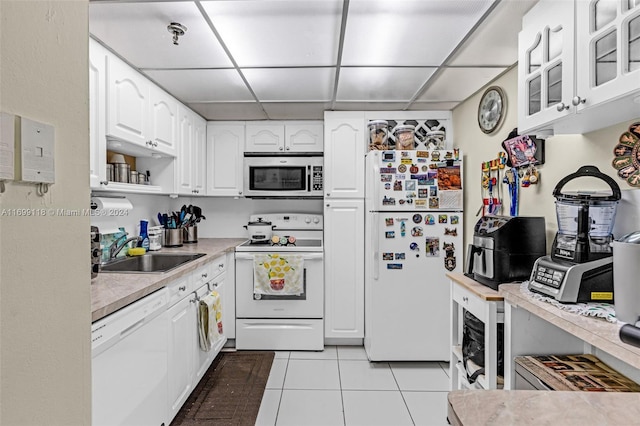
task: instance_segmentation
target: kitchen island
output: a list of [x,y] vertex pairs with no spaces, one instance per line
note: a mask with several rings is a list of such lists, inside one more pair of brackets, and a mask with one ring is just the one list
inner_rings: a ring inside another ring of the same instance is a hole
[[179,278],[189,274],[220,256],[234,251],[236,246],[247,240],[242,238],[200,238],[196,244],[185,244],[181,247],[173,248],[164,247],[155,253],[206,253],[206,255],[195,260],[186,263],[174,269],[164,273],[122,273],[100,272],[97,277],[91,280],[91,301],[92,323],[164,287]]

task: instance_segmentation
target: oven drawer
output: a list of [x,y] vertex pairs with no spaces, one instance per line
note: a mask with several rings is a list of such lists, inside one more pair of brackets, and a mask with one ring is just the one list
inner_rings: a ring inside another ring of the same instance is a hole
[[323,253],[295,253],[304,257],[304,294],[300,296],[278,296],[256,297],[254,293],[254,253],[236,253],[236,318],[299,318],[322,319],[324,309],[324,276]]
[[243,350],[323,350],[324,346],[323,319],[236,319],[236,349]]

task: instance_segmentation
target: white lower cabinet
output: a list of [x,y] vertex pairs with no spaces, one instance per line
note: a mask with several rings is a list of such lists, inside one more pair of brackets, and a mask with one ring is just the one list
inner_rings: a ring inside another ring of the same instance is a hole
[[[325,200],[324,215],[324,233],[325,255],[324,259],[325,287],[325,339],[342,338],[364,338],[364,229],[364,199],[345,200]],[[344,236],[351,235],[350,239]]]
[[[169,325],[168,379],[168,398],[169,422],[173,419],[190,394],[193,388],[193,356],[194,348],[197,343],[193,340],[197,329],[193,321],[193,304],[191,300],[194,296],[189,294],[168,309]],[[181,286],[187,285],[186,280],[177,284]]]
[[226,335],[219,339],[209,351],[203,351],[199,345],[198,322],[198,314],[199,300],[214,290],[218,292],[221,298],[223,315],[225,311],[225,304],[226,256],[222,255],[211,262],[199,268],[187,276],[182,278],[167,286],[169,291],[169,298],[168,319],[169,323],[168,340],[168,414],[167,425],[173,420],[193,390],[203,377],[226,342]]

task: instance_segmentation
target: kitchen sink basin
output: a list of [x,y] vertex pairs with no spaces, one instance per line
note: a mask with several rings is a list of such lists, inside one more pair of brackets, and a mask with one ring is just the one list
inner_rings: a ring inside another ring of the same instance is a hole
[[103,265],[100,272],[129,273],[153,273],[166,272],[184,264],[185,263],[199,258],[206,255],[203,253],[183,254],[171,253],[148,253],[144,255],[128,257],[121,260],[116,260]]

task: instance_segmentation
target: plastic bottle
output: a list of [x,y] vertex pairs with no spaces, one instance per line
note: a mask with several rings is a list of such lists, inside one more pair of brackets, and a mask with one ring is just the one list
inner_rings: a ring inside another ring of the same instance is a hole
[[142,220],[140,222],[140,241],[138,244],[139,247],[143,247],[147,252],[149,249],[150,243],[148,235],[147,227],[148,225],[148,221]]

